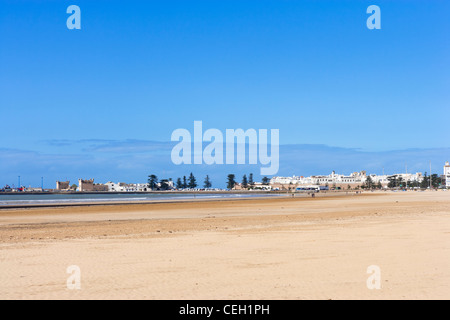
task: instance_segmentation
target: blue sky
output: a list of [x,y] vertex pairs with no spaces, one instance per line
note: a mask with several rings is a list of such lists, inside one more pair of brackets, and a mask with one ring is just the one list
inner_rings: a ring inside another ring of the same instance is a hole
[[[419,171],[427,171],[427,159],[435,162],[439,172],[444,161],[450,160],[448,127],[444,121],[449,118],[450,82],[449,1],[433,1],[255,1],[8,1],[0,0],[0,106],[2,133],[0,137],[0,185],[15,183],[19,174],[30,184],[39,185],[41,175],[52,188],[56,179],[94,177],[98,181],[144,181],[148,172],[173,178],[192,171],[200,176],[206,173],[219,177],[229,171],[239,174],[258,168],[234,167],[175,167],[168,160],[170,135],[177,127],[192,130],[194,120],[202,120],[205,128],[280,129],[280,174],[305,175],[332,171],[379,170],[386,166],[392,171],[402,169],[406,160]],[[374,3],[381,7],[382,30],[366,29],[366,8]],[[68,30],[66,8],[73,3],[81,7],[82,30]]]

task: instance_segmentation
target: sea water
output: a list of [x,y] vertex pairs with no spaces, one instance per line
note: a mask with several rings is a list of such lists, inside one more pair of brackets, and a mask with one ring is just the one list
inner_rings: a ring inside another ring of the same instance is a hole
[[138,202],[159,201],[164,200],[168,201],[179,200],[204,199],[239,198],[252,198],[259,197],[280,196],[275,194],[240,194],[224,193],[210,194],[188,193],[184,194],[180,193],[167,194],[163,193],[145,194],[134,193],[112,194],[78,194],[74,193],[72,194],[0,194],[0,206],[40,205],[65,204],[77,204],[103,202],[101,203],[116,202],[124,203],[131,202],[133,203]]

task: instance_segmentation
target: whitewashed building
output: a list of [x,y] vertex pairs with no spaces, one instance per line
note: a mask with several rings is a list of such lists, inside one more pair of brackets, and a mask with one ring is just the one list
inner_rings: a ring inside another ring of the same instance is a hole
[[[348,186],[356,186],[365,184],[369,176],[375,185],[379,183],[385,187],[386,187],[389,182],[389,177],[393,176],[395,175],[374,175],[376,174],[367,175],[366,171],[354,172],[348,175],[337,174],[334,170],[330,175],[326,175],[305,177],[300,177],[296,176],[290,177],[275,177],[271,179],[270,183],[273,189],[275,188],[282,189],[288,189],[292,186],[319,185],[327,185],[331,187],[335,186],[345,188]],[[401,177],[404,181],[413,182],[421,182],[423,179],[422,173],[401,173],[394,176]],[[449,168],[447,172],[450,172]]]
[[365,182],[367,177],[365,171],[357,172],[355,172],[349,175],[336,174],[334,170],[330,175],[326,176],[312,176],[313,183],[320,185],[324,185],[329,184],[327,185],[340,184],[361,184]]
[[446,182],[446,184],[445,184],[447,188],[450,188],[450,163],[448,161],[445,163],[444,170],[444,175]]
[[422,173],[408,174],[410,173],[403,173],[401,174],[396,174],[396,176],[401,177],[404,181],[411,182],[422,182],[423,178]]
[[301,177],[294,176],[292,177],[275,177],[271,179],[270,184],[273,185],[321,185],[346,184],[363,184],[366,180],[366,171],[356,172],[349,175],[336,174],[334,170],[330,175],[319,176]]
[[382,183],[380,184],[384,185],[389,183],[388,177],[390,177],[390,175],[378,175],[373,174],[369,175],[372,180],[375,184]]
[[111,192],[125,192],[125,188],[126,184],[124,183],[120,183],[108,182],[105,184],[108,188],[108,191]]
[[[108,188],[109,193],[110,192],[142,192],[151,191],[147,183],[133,183],[129,184],[121,182],[117,183],[111,182],[109,182],[105,184]],[[173,181],[168,181],[167,184],[168,182],[169,189],[173,189],[174,187]],[[158,183],[156,187],[160,187],[160,183]]]
[[147,184],[129,184],[121,182],[116,183],[112,182],[109,182],[104,185],[108,186],[108,191],[111,192],[138,192],[147,191]]

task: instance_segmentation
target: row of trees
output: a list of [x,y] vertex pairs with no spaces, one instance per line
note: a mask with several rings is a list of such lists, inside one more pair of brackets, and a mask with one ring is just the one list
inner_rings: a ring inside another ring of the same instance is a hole
[[[183,178],[178,178],[175,185],[176,189],[185,189],[189,188],[190,189],[194,189],[198,187],[198,184],[196,179],[192,172],[191,172],[188,178],[184,175]],[[204,188],[211,188],[212,184],[208,175],[207,175],[204,181]]]
[[[242,177],[241,186],[244,189],[250,189],[254,188],[255,184],[252,173],[250,173],[248,179],[246,174]],[[236,185],[237,183],[235,179],[235,175],[233,174],[229,174],[227,180],[227,189],[233,189]],[[267,177],[263,177],[262,180],[262,184],[265,185],[269,185],[270,181],[271,180]]]
[[[427,189],[430,185],[430,180],[431,178],[431,184],[433,188],[439,188],[443,183],[442,179],[436,174],[434,174],[430,177],[425,173],[424,178],[420,183],[416,181],[406,181],[400,176],[394,175],[388,178],[389,182],[387,187],[392,189],[399,188],[418,188]],[[150,175],[148,181],[148,187],[152,190],[169,190],[172,179],[163,179],[159,181],[156,175]],[[177,189],[195,189],[199,187],[196,179],[192,172],[188,177],[178,178],[174,186]],[[251,172],[247,178],[246,174],[242,177],[241,184],[241,189],[253,189],[255,185],[253,175]],[[365,184],[360,187],[363,189],[367,189],[371,190],[383,188],[381,182],[375,183],[369,175],[366,180]],[[233,173],[227,176],[227,189],[231,190],[234,189],[237,184],[236,177]],[[208,174],[203,183],[203,188],[208,189],[212,188],[212,183]],[[262,185],[269,185],[270,181],[269,177],[262,177]],[[347,189],[351,189],[350,184]]]
[[[195,177],[192,172],[188,177],[184,176],[181,178],[177,178],[174,187],[177,189],[194,189],[199,186]],[[171,178],[158,181],[158,177],[155,175],[148,175],[148,187],[152,190],[168,190],[170,187]],[[241,187],[244,189],[252,189],[255,185],[254,178],[251,172],[248,177],[245,174],[242,178]],[[229,174],[227,178],[227,189],[233,189],[237,185],[236,178],[234,174]],[[208,189],[212,188],[212,183],[208,174],[203,183],[203,188]],[[270,179],[267,177],[262,177],[262,185],[267,185],[270,183]]]
[[364,185],[361,186],[362,189],[367,189],[371,190],[376,189],[381,189],[383,188],[381,182],[375,183],[371,177],[369,176],[368,176]]
[[405,181],[401,176],[397,176],[395,175],[391,177],[388,178],[389,182],[388,187],[391,188],[407,188],[405,187],[413,188],[417,188],[426,189],[430,187],[430,178],[431,180],[431,187],[434,188],[439,188],[442,184],[443,182],[441,178],[436,174],[432,174],[431,177],[427,175],[426,171],[424,177],[421,182],[415,181]]
[[[148,187],[152,190],[166,190],[170,189],[170,182],[172,182],[171,178],[158,181],[158,177],[155,175],[148,175]],[[184,176],[183,178],[178,178],[175,185],[176,189],[188,189],[186,188],[194,189],[198,187],[197,181],[193,173],[190,173],[189,177]],[[204,183],[204,188],[211,188],[212,186],[209,176],[206,176]]]
[[[404,180],[402,176],[395,175],[388,177],[389,182],[387,187],[393,189],[398,188],[418,188],[427,189],[430,185],[430,180],[431,178],[431,184],[432,188],[439,188],[443,183],[442,179],[436,174],[434,174],[430,177],[425,172],[424,178],[421,182],[415,181],[408,181]],[[365,189],[382,189],[382,185],[381,182],[375,183],[369,175],[366,181],[362,188]]]

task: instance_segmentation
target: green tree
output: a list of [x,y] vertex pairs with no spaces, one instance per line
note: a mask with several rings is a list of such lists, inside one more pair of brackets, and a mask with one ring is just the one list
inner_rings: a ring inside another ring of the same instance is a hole
[[248,184],[251,186],[249,187],[254,187],[255,183],[253,177],[253,173],[250,173],[249,175]]
[[269,185],[270,181],[271,180],[267,177],[263,177],[262,180],[262,184],[265,185]]
[[188,181],[189,179],[188,186],[191,189],[195,189],[197,186],[196,179],[193,174],[191,171]]
[[158,181],[158,179],[156,175],[149,175],[148,178],[149,178],[148,181],[148,186],[152,191],[156,189]]
[[394,176],[390,176],[387,178],[389,182],[388,185],[389,188],[396,188],[398,184],[397,175],[392,175]]
[[183,181],[182,188],[185,189],[188,187],[186,176],[183,176]]
[[207,175],[204,182],[204,188],[207,189],[208,189],[212,187],[212,184],[210,180],[209,175]]
[[420,188],[425,189],[427,189],[429,186],[429,179],[427,175],[427,172],[425,172],[424,177],[420,185]]
[[71,187],[72,190],[76,190],[77,189],[77,185],[75,184],[74,183]]
[[234,174],[229,174],[227,178],[227,189],[232,190],[235,186],[236,185],[235,176]]
[[440,177],[436,174],[432,174],[431,177],[431,183],[433,188],[439,188],[439,187],[441,183],[442,182]]
[[242,181],[242,187],[244,188],[248,188],[248,180],[246,175],[244,175]]
[[169,190],[170,186],[169,185],[169,180],[167,179],[162,179],[160,182],[160,188],[158,189],[163,190],[165,190],[163,191]]
[[373,189],[374,185],[372,178],[369,176],[368,176],[365,183],[365,187],[368,189]]
[[417,181],[410,181],[408,185],[410,188],[416,188],[420,187],[420,183]]
[[399,176],[397,182],[397,186],[403,188],[406,186],[406,181],[402,178],[404,177]]
[[181,189],[183,188],[183,184],[181,178],[178,178],[176,182],[176,189]]

